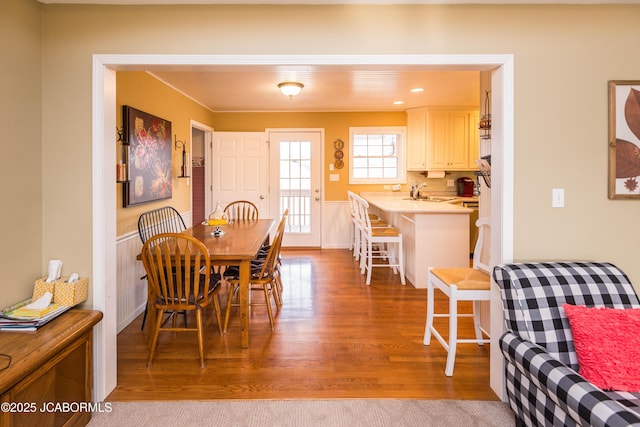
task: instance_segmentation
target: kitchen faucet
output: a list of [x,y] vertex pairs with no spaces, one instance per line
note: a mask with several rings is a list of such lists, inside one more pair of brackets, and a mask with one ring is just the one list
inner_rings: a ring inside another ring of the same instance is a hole
[[419,186],[418,184],[414,182],[411,190],[410,197],[415,200],[419,198],[421,189],[426,187],[427,184],[423,182]]

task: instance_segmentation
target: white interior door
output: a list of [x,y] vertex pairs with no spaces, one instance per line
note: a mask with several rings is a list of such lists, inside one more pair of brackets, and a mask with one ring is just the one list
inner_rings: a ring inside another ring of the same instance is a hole
[[[213,132],[211,145],[212,167],[210,174],[212,183],[210,197],[211,211],[214,209],[219,200],[223,208],[230,202],[236,200],[247,200],[254,203],[258,208],[260,218],[269,218],[268,190],[269,168],[269,148],[265,132]],[[207,212],[207,216],[211,213]]]
[[321,186],[322,180],[322,146],[323,132],[319,130],[269,130],[269,135],[271,162],[270,185],[272,191],[271,212],[273,217],[279,217],[288,207],[289,213],[282,245],[290,247],[321,247],[321,213],[323,195]]

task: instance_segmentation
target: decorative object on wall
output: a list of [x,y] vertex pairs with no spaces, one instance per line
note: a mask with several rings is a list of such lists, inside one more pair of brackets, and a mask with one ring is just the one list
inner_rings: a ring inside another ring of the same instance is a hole
[[127,207],[172,197],[172,163],[171,122],[128,106],[123,106],[123,120],[125,143],[128,147],[128,174],[129,180],[123,184],[123,206]]
[[640,81],[609,81],[609,188],[608,195],[609,199],[635,199],[640,198],[640,187],[639,183],[640,169]]
[[176,150],[182,147],[182,151],[180,173],[177,177],[180,178],[189,178],[189,174],[188,165],[186,157],[186,141],[182,140],[177,140],[177,136],[174,136],[175,139],[174,146]]
[[486,155],[475,161],[479,170],[474,172],[474,174],[476,177],[476,185],[474,189],[474,195],[480,195],[480,177],[482,177],[485,184],[487,188],[491,188],[491,155]]
[[486,90],[485,93],[485,98],[484,113],[481,118],[479,122],[478,127],[480,131],[480,139],[491,139],[491,125],[492,127],[490,104],[490,91]]
[[343,158],[344,156],[343,147],[344,149],[344,141],[339,138],[334,141],[334,149],[335,147],[334,158],[336,159],[334,163],[335,168],[339,169],[343,168],[344,164]]
[[116,183],[123,183],[127,181],[127,166],[128,162],[127,159],[128,155],[127,148],[125,141],[123,129],[117,128],[116,126],[117,139],[116,143],[121,143],[122,149],[122,156],[120,161],[116,165]]
[[284,95],[289,96],[290,100],[291,99],[300,93],[304,86],[302,83],[296,82],[283,82],[279,84],[278,83],[278,87]]

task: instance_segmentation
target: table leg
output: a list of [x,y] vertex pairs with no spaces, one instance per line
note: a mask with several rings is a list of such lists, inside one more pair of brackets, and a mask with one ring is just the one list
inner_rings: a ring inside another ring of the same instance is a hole
[[239,305],[241,328],[241,348],[249,348],[249,289],[250,267],[250,260],[242,260],[240,264],[239,285]]

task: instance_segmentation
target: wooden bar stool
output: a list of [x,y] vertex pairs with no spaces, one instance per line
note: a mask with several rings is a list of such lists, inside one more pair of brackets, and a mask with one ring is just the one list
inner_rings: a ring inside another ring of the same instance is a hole
[[[489,266],[481,263],[481,254],[486,231],[489,227],[489,219],[481,218],[476,223],[479,233],[474,252],[472,268],[429,268],[427,294],[427,314],[423,344],[429,346],[432,333],[448,352],[445,370],[445,376],[452,376],[454,367],[457,343],[475,343],[482,345],[489,342],[488,338],[484,339],[482,334],[490,335],[481,327],[479,313],[480,301],[490,301],[490,283]],[[458,317],[473,317],[474,321],[475,339],[459,339],[457,335],[457,321]],[[449,297],[449,313],[434,313],[434,291],[436,287]],[[448,344],[433,325],[434,317],[449,317],[449,341]],[[473,301],[473,314],[458,314],[457,306],[458,301]]]

